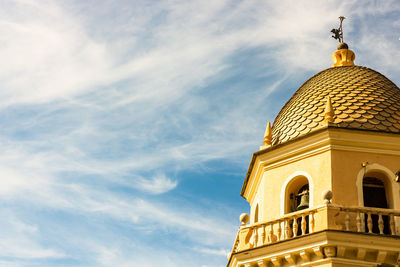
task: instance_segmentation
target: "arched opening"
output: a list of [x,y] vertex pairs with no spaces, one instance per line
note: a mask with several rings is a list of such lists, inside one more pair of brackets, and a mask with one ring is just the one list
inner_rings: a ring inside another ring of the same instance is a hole
[[259,219],[259,205],[257,204],[256,206],[254,218],[254,223],[257,223]]
[[[389,208],[388,201],[388,188],[386,184],[387,179],[384,174],[378,173],[369,173],[363,177],[363,202],[365,207],[383,208],[385,209]],[[372,230],[373,233],[380,233],[378,219],[379,221],[379,216],[375,214],[371,215],[373,225]],[[390,234],[389,220],[388,216],[382,216],[383,221],[384,225],[384,234]],[[367,227],[367,215],[365,215],[365,221]]]
[[[285,192],[285,214],[301,210],[306,209],[310,207],[310,187],[308,178],[304,176],[300,175],[295,177],[288,182]],[[309,215],[305,216],[306,224],[306,228],[305,233],[302,233],[301,227],[298,227],[297,231],[297,235],[301,235],[304,234],[309,233]],[[292,229],[294,223],[292,219],[289,223],[289,227]],[[301,217],[297,218],[297,225],[301,225]]]
[[385,187],[384,182],[377,178],[373,177],[364,177],[363,182],[363,194],[364,206],[367,207],[388,208],[388,206]]
[[359,171],[357,178],[356,184],[358,196],[358,200],[359,206],[364,206],[363,181],[364,177],[372,177],[377,178],[384,182],[386,195],[387,203],[389,209],[400,209],[400,194],[397,193],[400,191],[400,183],[395,182],[396,176],[391,170],[384,166],[377,163],[373,163],[366,166],[367,167],[362,167]]
[[289,213],[304,209],[309,208],[310,192],[309,187],[309,183],[307,178],[303,176],[299,176],[294,178],[293,178],[287,186],[285,194],[285,213]]

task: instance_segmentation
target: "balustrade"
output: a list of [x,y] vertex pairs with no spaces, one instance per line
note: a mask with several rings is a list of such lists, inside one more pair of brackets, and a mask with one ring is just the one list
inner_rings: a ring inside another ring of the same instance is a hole
[[400,222],[400,211],[396,210],[367,207],[340,207],[340,212],[345,214],[345,225],[344,229],[347,231],[365,232],[365,233],[385,235],[397,235],[400,233],[396,232],[396,221]]
[[234,251],[247,249],[264,245],[292,238],[297,236],[301,236],[310,233],[314,231],[314,217],[315,210],[302,210],[301,212],[297,212],[286,215],[281,218],[271,221],[258,223],[240,228],[234,247]]
[[303,210],[285,215],[278,219],[249,225],[242,225],[234,244],[233,252],[236,252],[266,245],[276,242],[306,235],[318,231],[329,229],[340,230],[352,232],[359,232],[382,235],[399,235],[400,219],[400,210],[374,208],[366,207],[347,207],[329,204],[316,208]]

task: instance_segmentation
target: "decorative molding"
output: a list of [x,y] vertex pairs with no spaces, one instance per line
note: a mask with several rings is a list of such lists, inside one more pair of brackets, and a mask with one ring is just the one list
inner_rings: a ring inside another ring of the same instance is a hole
[[233,254],[228,267],[242,267],[295,266],[317,266],[318,264],[327,263],[346,264],[361,266],[371,266],[378,263],[397,264],[400,259],[400,253],[399,238],[394,237],[370,235],[340,231],[324,231],[292,240],[288,242],[280,242]]
[[347,247],[342,246],[338,246],[337,249],[337,257],[343,257],[345,256],[346,248]]
[[[294,162],[317,155],[321,154],[330,150],[331,150],[331,146],[330,145],[326,145],[324,146],[314,150],[302,153],[300,155],[294,156],[289,156],[285,157],[285,154],[283,157],[287,159],[276,160],[272,160],[274,159],[269,160],[269,163],[265,161],[260,161],[263,165],[263,169],[264,171],[276,168],[293,163]],[[276,161],[275,162],[277,163],[270,163],[272,162]]]
[[359,260],[363,261],[365,258],[367,250],[364,248],[358,248],[357,253],[356,259],[357,258]]
[[241,195],[251,203],[254,193],[255,188],[259,185],[262,175],[264,171],[286,165],[299,160],[331,150],[336,150],[384,154],[389,155],[400,155],[400,135],[378,132],[345,129],[331,128],[327,128],[295,140],[272,147],[254,154],[243,186]]
[[320,246],[316,246],[318,247],[314,247],[312,248],[315,255],[319,258],[323,258],[324,254],[323,256],[323,252]]
[[332,144],[331,147],[334,150],[346,151],[357,152],[373,153],[380,154],[391,155],[395,155],[399,156],[400,155],[400,151],[398,150],[383,149],[377,148],[367,148],[352,146],[342,145]]
[[327,246],[323,248],[324,252],[324,255],[327,257],[335,257],[336,255],[336,247],[334,246]]
[[281,264],[281,262],[279,258],[277,257],[273,257],[272,256],[271,261],[274,266],[280,266]]
[[387,251],[379,251],[377,256],[377,260],[375,260],[379,263],[384,263],[387,255]]
[[299,254],[303,261],[307,262],[310,261],[311,258],[309,253],[305,250],[301,250]]
[[295,265],[296,264],[295,255],[293,254],[286,254],[284,257],[287,262],[292,265]]

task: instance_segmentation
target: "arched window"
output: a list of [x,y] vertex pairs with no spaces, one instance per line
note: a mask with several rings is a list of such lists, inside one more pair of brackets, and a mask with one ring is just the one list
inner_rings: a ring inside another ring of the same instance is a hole
[[259,205],[257,204],[256,206],[254,218],[254,223],[257,223],[259,219]]
[[[400,183],[395,182],[395,173],[388,168],[377,163],[372,163],[360,168],[357,178],[356,184],[358,195],[358,200],[359,206],[395,209],[400,209],[400,196],[399,192],[400,190]],[[382,216],[384,221],[384,233],[389,234],[388,220],[386,216]],[[374,225],[377,225],[376,216],[372,216],[373,222],[373,233],[380,233]],[[398,230],[394,232],[398,235]]]
[[[400,194],[397,193],[400,191],[400,183],[395,182],[396,177],[394,173],[386,167],[377,163],[369,164],[365,167],[360,168],[357,178],[356,185],[357,189],[358,199],[359,206],[368,206],[364,204],[364,197],[368,197],[364,193],[364,178],[370,177],[375,178],[379,180],[383,183],[385,191],[387,206],[390,209],[400,209]],[[368,192],[367,195],[371,195]],[[367,205],[372,205],[371,203]]]
[[364,206],[367,207],[388,208],[388,205],[386,193],[385,186],[384,182],[380,179],[375,177],[370,177],[368,176],[363,178],[363,194]]
[[297,176],[290,181],[287,186],[285,192],[285,213],[289,213],[303,209],[309,208],[310,192],[308,179],[303,176]]
[[[383,174],[379,173],[368,173],[368,175],[364,176],[363,181],[363,197],[364,207],[386,208],[385,209],[389,208],[388,201],[387,186],[385,183],[387,179]],[[378,215],[374,214],[372,216],[373,226],[372,233],[379,233],[378,220]],[[384,224],[384,234],[390,234],[389,220],[388,216],[382,216]]]

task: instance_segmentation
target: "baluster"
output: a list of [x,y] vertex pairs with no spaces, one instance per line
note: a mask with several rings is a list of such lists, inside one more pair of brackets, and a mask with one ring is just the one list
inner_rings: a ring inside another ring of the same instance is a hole
[[391,235],[395,235],[395,225],[394,218],[393,214],[390,214],[390,229]]
[[261,236],[261,245],[267,244],[266,243],[266,225],[262,225],[261,227],[262,231]]
[[362,231],[361,222],[361,216],[360,212],[357,212],[356,222],[357,228],[357,232],[361,232]]
[[314,232],[314,214],[312,211],[309,216],[309,232],[312,233]]
[[281,239],[281,235],[282,231],[281,226],[281,221],[278,221],[277,237],[277,240],[280,241]]
[[289,224],[287,219],[284,219],[284,239],[289,239],[289,227],[288,223]]
[[258,239],[258,230],[256,225],[253,229],[254,243],[254,247],[257,247]]
[[384,226],[383,220],[382,218],[382,214],[380,213],[377,215],[379,216],[378,221],[378,225],[380,233],[381,234],[383,234]]
[[350,216],[348,210],[346,210],[345,221],[345,225],[346,231],[350,231]]
[[239,239],[238,239],[235,245],[235,252],[238,252]]
[[273,238],[274,233],[272,232],[274,232],[273,229],[273,223],[270,224],[269,238],[269,242],[272,243],[274,241]]
[[367,219],[368,233],[372,233],[372,222],[371,213],[369,212],[367,212]]
[[301,224],[301,233],[302,235],[306,234],[306,223],[305,214],[302,215]]
[[366,232],[365,225],[365,213],[361,212],[360,214],[361,224],[361,228],[362,232]]
[[296,237],[297,235],[298,227],[297,220],[296,216],[293,216],[293,230],[292,228],[293,237]]

